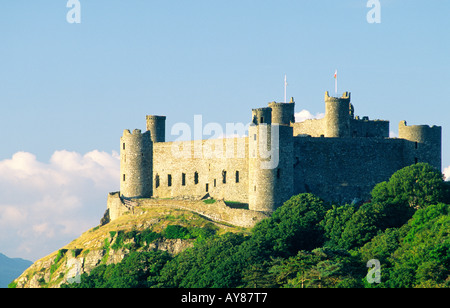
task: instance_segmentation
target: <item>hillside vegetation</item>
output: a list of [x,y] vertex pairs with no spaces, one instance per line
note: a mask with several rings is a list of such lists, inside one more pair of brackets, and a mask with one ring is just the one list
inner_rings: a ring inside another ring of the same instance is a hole
[[[124,228],[120,236],[114,231],[122,228],[118,225],[104,226],[93,232],[103,232],[103,238],[108,239],[111,248],[118,243],[116,249],[125,245],[129,251],[120,262],[102,262],[88,273],[84,273],[76,283],[63,283],[61,287],[72,288],[128,287],[163,287],[168,288],[183,287],[202,288],[219,287],[316,288],[439,287],[450,287],[450,193],[449,184],[443,181],[441,174],[429,165],[420,163],[400,170],[393,175],[390,180],[379,184],[373,189],[371,201],[361,204],[330,204],[311,194],[302,194],[294,196],[273,213],[271,217],[260,222],[251,230],[219,227],[197,217],[198,222],[178,220],[168,224],[163,218],[158,223],[133,233],[133,227]],[[149,244],[156,238],[178,239],[191,242],[189,246],[175,253],[150,248]],[[379,262],[380,268],[373,268],[373,260]],[[142,224],[148,221],[142,216]],[[124,223],[127,218],[120,217]]]
[[[160,206],[149,208],[139,208],[134,214],[128,213],[105,225],[94,228],[86,232],[72,242],[55,252],[37,261],[19,277],[11,283],[8,287],[25,288],[54,288],[66,283],[79,283],[81,274],[88,274],[93,270],[118,263],[125,259],[129,260],[135,255],[153,254],[169,258],[213,235],[220,235],[229,232],[250,233],[246,229],[226,225],[213,222],[193,212]],[[129,283],[128,287],[135,286]]]

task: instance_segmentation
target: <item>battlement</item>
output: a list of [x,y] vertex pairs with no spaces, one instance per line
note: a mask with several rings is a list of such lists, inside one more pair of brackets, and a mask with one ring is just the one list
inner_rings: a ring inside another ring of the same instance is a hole
[[329,95],[329,91],[326,91],[325,94],[325,102],[345,102],[349,103],[351,99],[351,93],[346,91],[347,92],[344,92],[340,98],[338,97],[333,97]]
[[262,107],[264,108],[260,108],[252,109],[252,124],[258,125],[261,124],[271,124],[272,122],[272,108],[268,107]]
[[399,124],[399,138],[400,138],[423,143],[430,142],[435,142],[442,139],[441,138],[442,127],[433,125],[434,126],[424,125],[416,125],[408,126],[406,121],[402,120]]
[[166,116],[154,115],[146,115],[146,119],[148,120],[149,119],[156,120],[154,119],[159,120],[166,120]]
[[[296,123],[294,118],[295,104],[293,97],[289,103],[269,102],[267,107],[251,109],[251,124],[248,129],[248,137],[215,141],[210,140],[174,142],[165,142],[165,116],[146,115],[147,131],[125,129],[120,142],[121,167],[120,192],[117,198],[127,199],[134,198],[173,198],[174,200],[210,197],[217,199],[249,204],[247,209],[259,212],[273,212],[294,194],[310,192],[328,201],[347,202],[367,200],[374,185],[387,179],[399,169],[420,162],[426,162],[441,170],[442,127],[438,126],[418,125],[408,126],[405,120],[399,123],[399,138],[389,138],[389,120],[371,120],[367,117],[359,117],[355,115],[350,92],[345,92],[339,97],[332,97],[327,90],[325,94],[325,117]],[[303,138],[293,136],[309,136]]]
[[[123,132],[123,136],[141,136],[142,134],[141,130],[139,129],[135,129],[131,132],[129,129],[125,129]],[[143,134],[148,133],[150,132],[146,132]]]
[[290,125],[290,124],[295,122],[295,105],[294,98],[292,97],[290,102],[288,103],[282,103],[272,102],[268,104],[269,108],[273,109],[272,110],[272,123],[276,124],[285,125]]
[[441,126],[431,125],[433,126],[427,125],[410,125],[408,126],[406,121],[405,120],[401,120],[403,121],[400,121],[399,126],[403,127],[407,127],[412,130],[428,130],[428,129],[436,131],[440,131],[442,128]]

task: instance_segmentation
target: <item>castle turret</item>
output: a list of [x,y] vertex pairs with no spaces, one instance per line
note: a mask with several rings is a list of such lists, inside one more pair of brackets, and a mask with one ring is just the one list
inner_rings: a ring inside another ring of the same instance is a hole
[[330,97],[328,90],[325,94],[325,104],[326,108],[325,121],[326,124],[325,137],[350,137],[350,125],[351,111],[350,96],[350,92],[345,92],[340,98],[334,97]]
[[150,132],[141,133],[141,130],[135,129],[132,133],[128,130],[124,130],[123,136],[121,138],[120,153],[121,161],[120,168],[121,172],[120,191],[121,197],[130,198],[148,198],[152,196],[152,169],[153,146]]
[[268,107],[264,107],[266,108],[262,108],[252,109],[252,124],[256,125],[265,124],[271,124],[272,122],[272,109]]
[[148,115],[146,117],[147,126],[147,130],[150,131],[152,140],[154,142],[165,142],[165,126],[166,116]]
[[439,170],[442,171],[442,162],[441,158],[442,150],[442,127],[438,126],[418,125],[407,126],[406,120],[399,123],[399,138],[410,141],[406,146],[404,154],[406,162],[406,164],[412,164],[420,162],[427,162]]
[[293,98],[290,99],[292,100],[288,103],[280,103],[272,102],[268,105],[272,110],[272,123],[276,124],[285,125],[289,125],[294,122],[295,122],[294,112],[295,108],[295,103]]
[[291,126],[275,124],[271,123],[272,119],[271,108],[252,109],[253,121],[249,128],[249,209],[257,211],[272,212],[284,202],[292,196],[293,192],[293,129]]

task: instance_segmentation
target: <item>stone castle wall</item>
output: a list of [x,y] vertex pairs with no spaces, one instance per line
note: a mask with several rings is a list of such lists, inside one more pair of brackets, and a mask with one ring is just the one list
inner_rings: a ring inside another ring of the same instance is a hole
[[191,197],[200,198],[207,194],[216,199],[224,199],[229,201],[248,202],[248,138],[235,138],[211,140],[154,143],[153,166],[153,181],[154,185],[153,196],[157,198]]
[[400,139],[364,138],[323,138],[295,137],[294,148],[294,180],[295,194],[306,192],[311,192],[329,201],[344,202],[351,202],[355,199],[367,200],[373,187],[378,183],[389,179],[394,172],[410,164],[404,158],[404,147],[408,141]]
[[126,213],[138,213],[140,208],[145,207],[149,208],[163,206],[184,210],[188,210],[199,214],[209,219],[222,223],[226,223],[245,228],[252,227],[258,222],[268,217],[267,215],[261,212],[243,209],[236,209],[228,207],[223,200],[218,200],[210,205],[200,200],[182,200],[166,199],[144,198],[138,198],[133,200],[133,208],[127,207],[117,192],[108,194],[108,207],[110,219],[114,220]]
[[[350,92],[345,92],[340,98],[332,97],[326,91],[325,98],[326,113],[324,118],[293,123],[295,105],[293,99],[288,103],[269,103],[269,107],[253,109],[248,137],[208,140],[165,142],[165,116],[147,116],[147,132],[125,130],[121,142],[121,187],[120,196],[126,198],[148,198],[196,200],[206,197],[211,197],[217,200],[235,201],[249,204],[249,209],[254,211],[269,212],[274,210],[294,194],[310,192],[328,201],[349,202],[368,199],[375,184],[389,179],[392,174],[403,167],[425,161],[441,171],[441,127],[421,125],[407,126],[403,120],[399,126],[399,138],[389,138],[389,121],[371,120],[367,117],[354,116],[354,108],[350,101]],[[114,196],[110,195],[108,205],[112,216],[122,215],[123,209]]]
[[324,137],[325,135],[326,124],[325,123],[325,118],[321,118],[323,119],[309,119],[302,122],[292,123],[293,129],[293,134],[294,136],[303,135],[308,135],[312,137]]

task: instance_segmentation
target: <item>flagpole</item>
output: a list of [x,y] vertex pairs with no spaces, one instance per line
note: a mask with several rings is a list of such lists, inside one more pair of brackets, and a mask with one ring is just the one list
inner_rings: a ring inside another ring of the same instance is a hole
[[335,76],[335,92],[337,95],[338,90],[337,92],[337,69],[335,72],[334,78]]

